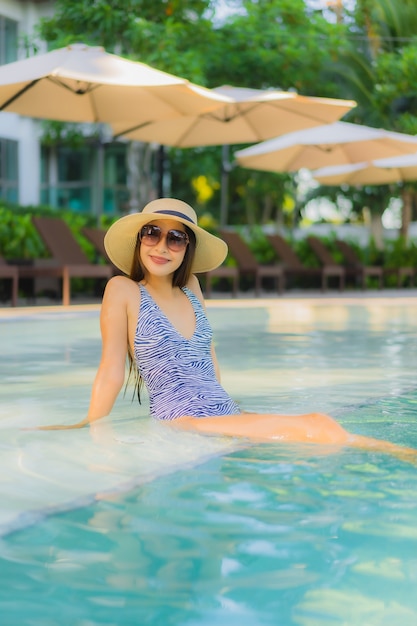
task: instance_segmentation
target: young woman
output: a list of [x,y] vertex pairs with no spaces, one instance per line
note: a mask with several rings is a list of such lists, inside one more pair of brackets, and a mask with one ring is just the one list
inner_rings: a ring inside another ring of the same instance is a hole
[[106,250],[112,262],[127,275],[113,277],[106,286],[101,309],[102,356],[94,382],[87,418],[71,426],[52,426],[44,428],[79,428],[90,424],[109,414],[124,383],[127,356],[131,366],[148,389],[151,416],[180,428],[208,433],[242,437],[260,441],[295,442],[356,446],[408,454],[417,452],[388,442],[350,434],[328,415],[317,413],[298,415],[259,414],[243,412],[221,386],[218,366],[212,340],[212,332],[206,316],[203,297],[195,273],[212,270],[223,262],[227,253],[226,243],[197,226],[197,217],[191,206],[177,199],[165,198],[151,201],[141,212],[123,217],[111,226],[105,237]]

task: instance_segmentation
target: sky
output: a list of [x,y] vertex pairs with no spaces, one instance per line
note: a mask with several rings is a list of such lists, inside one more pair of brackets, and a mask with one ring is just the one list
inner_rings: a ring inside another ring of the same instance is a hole
[[[216,12],[216,21],[220,22],[229,16],[240,12],[245,13],[239,6],[239,0],[219,0],[219,6]],[[332,3],[338,4],[340,1],[346,9],[352,10],[355,4],[355,0],[305,0],[306,3],[313,8],[320,9],[324,8]],[[332,11],[328,11],[327,16],[330,22],[335,16]]]
[[219,5],[216,11],[216,19],[215,21],[220,23],[230,15],[238,13],[243,13],[244,15],[244,10],[238,7],[239,3],[234,0],[219,0]]

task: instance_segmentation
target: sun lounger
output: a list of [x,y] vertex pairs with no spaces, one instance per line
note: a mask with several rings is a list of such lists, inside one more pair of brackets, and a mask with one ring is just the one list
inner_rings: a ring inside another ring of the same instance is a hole
[[397,287],[398,288],[402,287],[407,281],[410,287],[414,286],[415,279],[417,275],[417,271],[414,267],[410,266],[404,266],[402,267],[384,267],[383,270],[384,276],[390,276],[394,275],[396,279]]
[[378,286],[381,290],[383,286],[383,278],[384,272],[382,266],[370,265],[364,265],[359,258],[354,248],[346,242],[341,240],[336,240],[335,244],[338,248],[343,256],[345,263],[346,276],[352,276],[360,281],[362,289],[366,289],[367,278],[376,278],[378,282]]
[[283,293],[285,286],[285,279],[283,267],[280,265],[263,265],[259,263],[246,243],[238,233],[232,231],[227,230],[220,232],[220,235],[228,245],[230,254],[236,261],[240,276],[245,275],[252,275],[255,279],[255,295],[259,296],[263,278],[270,278],[274,279],[278,293]]
[[109,265],[102,265],[91,263],[78,243],[69,227],[63,219],[54,217],[33,217],[33,222],[52,258],[48,266],[23,268],[21,275],[34,277],[45,276],[54,276],[62,279],[62,305],[69,305],[71,298],[71,278],[109,279],[113,274],[113,268]]
[[329,279],[332,277],[337,277],[340,291],[343,291],[345,286],[345,268],[339,264],[335,262],[330,252],[319,238],[310,235],[307,239],[308,243],[321,265],[322,273],[322,290],[325,291],[328,286]]
[[339,276],[339,270],[336,270],[336,274],[332,273],[332,269],[325,266],[317,267],[309,267],[304,265],[294,250],[281,234],[267,234],[266,236],[274,251],[280,260],[285,274],[285,284],[288,285],[292,279],[301,278],[305,278],[310,281],[316,279],[325,291],[327,287],[328,280],[332,275]]
[[221,279],[225,278],[231,280],[232,290],[232,296],[235,297],[237,296],[239,284],[239,271],[237,267],[223,265],[213,270],[200,275],[205,279],[205,286],[204,290],[206,298],[210,298],[212,294],[212,280],[216,278],[220,278]]
[[7,264],[4,258],[0,256],[0,280],[6,279],[11,281],[11,298],[10,298],[12,306],[17,306],[18,294],[18,285],[19,277],[18,270],[17,266]]
[[82,229],[82,233],[85,237],[93,246],[97,254],[101,259],[105,260],[106,264],[110,265],[113,269],[113,275],[119,275],[124,273],[111,263],[104,246],[104,239],[106,232],[105,228],[93,227],[85,227]]

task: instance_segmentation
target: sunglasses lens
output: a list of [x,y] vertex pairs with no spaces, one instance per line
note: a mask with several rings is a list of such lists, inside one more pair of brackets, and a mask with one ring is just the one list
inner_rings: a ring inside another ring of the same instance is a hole
[[153,225],[145,225],[140,232],[140,240],[146,245],[152,246],[157,244],[161,239],[162,233],[161,229],[157,226]]
[[176,230],[170,230],[167,234],[167,247],[174,251],[179,251],[184,249],[188,243],[188,236],[185,232]]

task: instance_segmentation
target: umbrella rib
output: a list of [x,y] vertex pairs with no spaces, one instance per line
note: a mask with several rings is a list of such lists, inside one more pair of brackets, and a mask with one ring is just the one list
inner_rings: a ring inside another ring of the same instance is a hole
[[[58,78],[54,76],[47,76],[47,79],[53,83],[68,90],[72,93],[76,95],[84,95],[93,91],[99,87],[100,85],[83,81],[87,86],[87,87],[83,89],[82,88],[74,89],[69,85],[64,82]],[[81,84],[82,81],[76,81],[76,83]]]
[[[233,121],[239,117],[245,117],[246,119],[247,114],[259,106],[260,103],[256,103],[250,108],[246,110],[240,108],[240,102],[234,102],[233,104],[229,104],[225,105],[224,110],[225,115],[222,117],[216,113],[221,113],[223,109],[221,108],[214,111],[206,113],[200,116],[202,118],[212,119],[219,122],[224,123],[228,123]],[[234,113],[228,116],[227,115],[227,111],[230,106],[234,107]]]
[[262,141],[263,137],[261,135],[257,130],[255,125],[251,123],[250,118],[249,120],[248,114],[255,109],[261,104],[257,103],[247,109],[240,109],[239,103],[237,103],[236,108],[237,112],[235,117],[240,116],[245,122],[252,132],[257,141]]
[[[316,148],[321,151],[325,153],[330,153],[335,149],[335,145],[329,144],[320,144],[322,145],[316,144]],[[339,144],[342,146],[345,144]]]
[[11,98],[1,105],[0,106],[0,111],[4,109],[11,104],[22,95],[38,83],[40,79],[36,79],[24,86],[21,90],[14,94]]
[[194,128],[194,127],[198,125],[199,118],[196,118],[187,130],[180,136],[176,142],[175,141],[174,147],[181,147],[184,141],[191,133]]
[[[324,125],[328,123],[323,118],[323,116],[317,115],[312,114],[306,110],[305,112],[300,113],[292,109],[284,104],[280,104],[279,108],[284,112],[301,117],[304,119],[309,119],[315,122],[319,125]],[[273,102],[268,103],[275,108]]]
[[[236,109],[236,113],[230,116],[219,116],[219,110],[221,114],[222,108],[218,109],[213,112],[207,112],[197,116],[194,125],[198,123],[198,120],[203,119],[213,120],[220,123],[225,124],[232,122],[242,114],[239,108],[239,103],[233,103],[233,105]],[[134,132],[154,123],[153,119],[148,121],[123,130],[114,135],[115,138]],[[189,128],[175,145],[179,145],[190,132]],[[254,109],[260,103],[256,103],[252,108],[246,111],[243,111],[243,116],[246,118],[247,113]],[[224,107],[225,112],[230,105],[229,104]]]
[[141,129],[153,123],[153,121],[151,120],[142,123],[121,131],[116,134],[113,135],[113,138],[118,138],[125,135],[130,133]]
[[[257,108],[265,106],[265,102],[254,102],[251,107],[245,108],[241,105],[248,104],[246,101],[240,102],[236,101],[231,105],[229,104],[224,107],[211,112],[206,113],[200,116],[202,118],[211,119],[223,123],[229,123],[240,117],[245,119],[247,124],[257,136],[256,130],[250,123],[248,119],[248,115]],[[279,108],[284,113],[289,113],[296,116],[300,116],[305,119],[309,119],[319,124],[323,124],[323,118],[317,115],[313,115],[306,112],[301,114],[280,102],[279,107],[275,106],[273,100],[269,104],[274,109]],[[227,111],[232,105],[234,107],[233,114],[227,116]],[[222,111],[224,111],[224,116],[221,118]]]
[[[0,111],[5,109],[18,99],[24,94],[36,85],[42,78],[39,78],[32,81],[26,85],[5,102],[0,105]],[[83,95],[96,89],[100,85],[95,85],[91,83],[87,84],[87,88],[82,90],[83,89],[73,90],[70,86],[59,80],[54,77],[47,76],[47,79],[61,87],[65,88],[77,95]]]
[[240,101],[236,101],[231,104],[227,104],[224,108],[226,114],[228,108],[232,106],[234,111],[231,115],[221,118],[215,113],[222,111],[223,108],[217,109],[213,112],[204,114],[203,117],[211,118],[224,123],[232,122],[237,118],[241,117],[247,118],[247,115],[257,108],[265,106],[265,103],[259,102],[254,102],[252,105],[245,109],[242,105],[248,105],[247,101],[238,102]]

